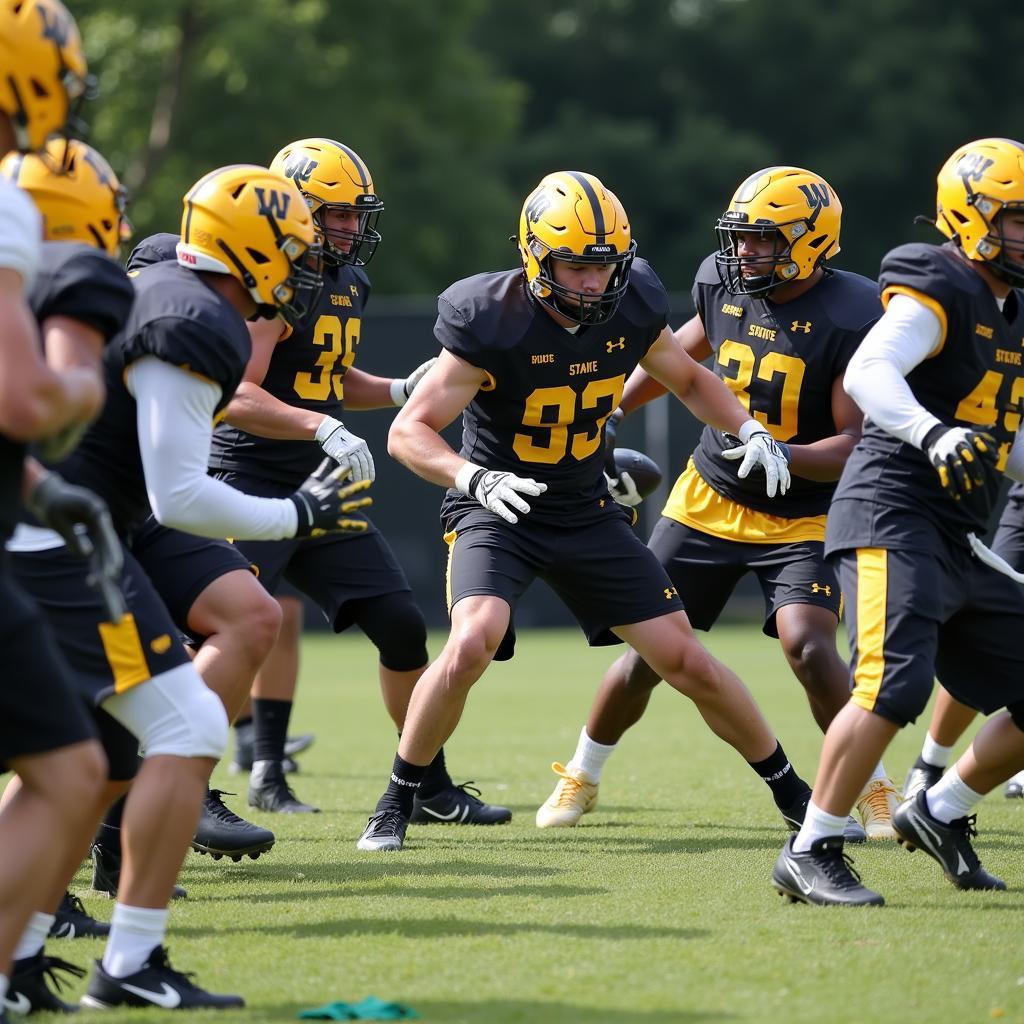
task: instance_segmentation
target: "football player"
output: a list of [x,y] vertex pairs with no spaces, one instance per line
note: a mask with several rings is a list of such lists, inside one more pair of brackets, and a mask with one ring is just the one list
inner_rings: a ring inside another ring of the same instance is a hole
[[937,859],[949,881],[962,890],[1006,888],[1003,882],[985,870],[971,844],[975,818],[969,811],[985,794],[1024,767],[1024,662],[1018,644],[1024,625],[1024,589],[972,556],[972,538],[987,527],[997,496],[1001,469],[1014,480],[1024,480],[1024,445],[1016,442],[1024,383],[1018,360],[1024,323],[1024,249],[1024,145],[992,137],[959,147],[938,172],[936,226],[948,240],[942,247],[917,243],[897,247],[883,258],[879,280],[884,312],[850,362],[843,385],[866,414],[863,436],[847,462],[829,512],[825,548],[837,564],[847,604],[852,660],[851,699],[828,727],[811,803],[799,834],[786,842],[771,876],[777,890],[795,900],[824,904],[883,904],[883,897],[860,883],[843,854],[842,825],[891,738],[925,708],[935,677],[956,700],[993,715],[958,762],[934,785],[899,805],[892,818],[899,839]]
[[[438,749],[456,727],[470,688],[493,659],[511,658],[514,642],[512,615],[517,599],[537,576],[547,581],[571,609],[593,646],[625,640],[643,654],[661,676],[697,701],[702,714],[751,761],[765,760],[779,745],[741,682],[702,648],[690,629],[675,588],[652,552],[632,532],[634,513],[611,499],[603,474],[604,424],[620,401],[626,380],[639,363],[673,390],[698,417],[738,436],[742,477],[760,466],[767,494],[788,490],[787,458],[761,422],[751,418],[728,387],[677,347],[667,327],[667,295],[650,265],[637,257],[627,216],[619,200],[592,174],[561,171],[546,176],[524,203],[518,234],[521,268],[457,281],[439,299],[435,333],[445,351],[390,427],[389,451],[420,476],[449,488],[441,511],[449,554],[447,581],[452,628],[447,645],[416,685],[388,786],[357,845],[364,850],[400,850],[418,787]],[[461,413],[464,445],[457,455],[438,433]]]
[[[101,415],[63,466],[70,480],[91,482],[110,502],[116,529],[133,544],[152,507],[160,523],[215,538],[231,533],[275,537],[347,528],[346,516],[368,500],[354,496],[366,486],[341,487],[338,473],[315,475],[290,496],[276,501],[245,496],[206,476],[205,463],[214,419],[233,395],[251,351],[244,318],[255,315],[300,318],[315,300],[320,286],[319,246],[310,213],[292,183],[262,167],[238,164],[206,174],[186,195],[178,262],[152,265],[134,277],[135,303],[127,326],[104,353],[108,399]],[[108,943],[102,961],[96,964],[83,1003],[90,1006],[230,1007],[242,1005],[241,997],[208,993],[169,964],[163,944],[168,898],[195,827],[210,771],[227,741],[225,705],[205,683],[183,647],[171,615],[133,549],[124,548],[125,570],[121,585],[129,613],[96,629],[98,603],[63,548],[40,537],[32,550],[15,554],[17,577],[46,610],[74,667],[92,680],[93,699],[136,738],[146,754],[125,805],[123,837],[126,855]]]
[[[32,1007],[8,989],[12,960],[21,956],[21,940],[40,927],[44,938],[53,917],[33,917],[59,883],[68,851],[80,843],[103,783],[106,766],[94,725],[74,692],[70,669],[55,648],[54,638],[36,605],[12,582],[6,557],[0,553],[0,645],[4,660],[4,684],[0,689],[0,769],[17,772],[21,786],[0,811],[0,1018],[6,1020],[6,1009],[23,1012]],[[96,415],[104,397],[97,363],[53,369],[45,362],[27,296],[40,267],[41,219],[30,198],[8,181],[0,180],[0,424],[0,543],[13,532],[24,497],[42,521],[60,528],[82,556],[90,545],[101,555],[105,508],[95,496],[68,486],[25,456],[27,443],[49,444],[73,434]],[[65,133],[77,101],[88,89],[87,67],[75,21],[57,0],[28,0],[0,5],[0,153],[41,151],[48,137]],[[116,544],[103,565],[94,562],[95,569],[109,573],[116,566]]]
[[[317,307],[290,335],[279,320],[250,325],[254,355],[215,435],[209,464],[219,478],[247,493],[276,496],[292,491],[325,454],[353,469],[353,477],[373,476],[373,459],[364,441],[351,434],[341,422],[342,411],[402,406],[434,361],[426,361],[407,378],[390,379],[371,375],[354,367],[370,285],[365,269],[381,240],[376,225],[383,206],[364,160],[351,148],[334,140],[315,138],[294,142],[277,153],[270,167],[293,179],[308,203],[324,237],[325,287]],[[239,541],[237,547],[258,570],[259,580],[272,595],[285,578],[319,605],[336,633],[356,624],[379,650],[380,685],[388,711],[400,733],[413,687],[427,666],[426,626],[404,574],[382,534],[369,521],[361,534],[286,541]],[[316,809],[296,799],[283,777],[282,762],[295,685],[294,674],[259,673],[253,690],[254,758],[249,791],[249,805],[270,811],[307,812]],[[432,762],[414,807],[414,820],[490,825],[510,820],[510,810],[488,805],[450,779],[441,749]]]
[[[842,376],[852,354],[881,311],[874,282],[827,265],[840,250],[841,204],[834,190],[820,175],[797,167],[777,166],[754,172],[738,188],[716,226],[721,246],[700,265],[692,288],[696,314],[674,333],[676,342],[697,362],[714,356],[714,370],[750,412],[788,450],[793,480],[785,495],[768,498],[754,477],[739,478],[723,433],[707,425],[684,473],[678,478],[649,543],[677,589],[692,627],[711,629],[740,579],[749,571],[757,577],[765,600],[764,633],[778,639],[789,664],[805,690],[815,721],[823,731],[849,698],[848,670],[835,648],[842,599],[836,574],[824,559],[825,515],[839,475],[860,434],[862,413],[842,389]],[[642,717],[659,677],[631,650],[607,671],[571,761],[553,766],[560,780],[536,816],[538,827],[572,826],[595,805],[603,765],[626,730]],[[869,839],[895,838],[889,819],[898,795],[879,765],[858,804]],[[769,784],[788,824],[799,826],[809,789],[794,790],[780,751],[751,767]],[[620,407],[609,420],[609,439],[622,417],[665,391],[641,368],[629,379]],[[613,480],[612,494],[630,503],[636,500],[627,481]],[[847,841],[862,841],[865,833],[853,819],[846,829]]]

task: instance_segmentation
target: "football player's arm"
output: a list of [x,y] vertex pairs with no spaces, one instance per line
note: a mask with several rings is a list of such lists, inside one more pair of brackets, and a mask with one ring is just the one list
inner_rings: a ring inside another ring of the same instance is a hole
[[738,435],[742,425],[752,419],[733,393],[714,373],[694,360],[676,340],[667,327],[647,352],[640,364],[647,373],[673,393],[698,419],[717,429]]
[[37,329],[25,299],[22,274],[13,269],[0,266],[0,321],[4,326],[0,334],[0,431],[16,441],[31,441],[45,439],[71,425],[92,420],[100,409],[104,395],[101,378],[95,370],[77,367],[58,374],[48,367],[42,357]]
[[212,421],[222,392],[219,384],[149,355],[131,364],[126,371],[126,386],[136,399],[138,437],[147,492],[154,515],[161,524],[205,537],[273,540],[295,536],[298,523],[296,505],[288,498],[262,498],[245,494],[206,474],[212,431]]
[[790,465],[793,474],[809,480],[828,482],[838,480],[849,456],[860,439],[864,414],[844,389],[842,376],[833,381],[831,405],[836,434],[805,445],[789,445]]
[[293,406],[277,398],[262,387],[276,346],[285,340],[285,325],[279,318],[263,319],[247,324],[252,345],[252,352],[241,382],[225,410],[224,420],[232,426],[260,437],[291,440],[313,440],[318,427],[325,417],[322,413]]
[[941,322],[933,311],[909,295],[896,293],[890,300],[885,312],[869,331],[848,364],[843,383],[846,392],[875,424],[894,436],[919,448],[923,448],[925,436],[942,422],[918,403],[905,379],[910,372],[939,348],[943,339]]
[[425,377],[436,361],[435,356],[418,365],[406,378],[388,378],[376,376],[352,368],[348,370],[344,379],[346,409],[361,411],[374,409],[404,406],[421,380]]
[[424,379],[424,385],[416,389],[409,400],[392,421],[388,437],[388,453],[418,475],[433,483],[447,487],[453,486],[459,470],[469,464],[455,452],[440,435],[440,431],[452,423],[464,410],[487,380],[487,373],[444,349]]

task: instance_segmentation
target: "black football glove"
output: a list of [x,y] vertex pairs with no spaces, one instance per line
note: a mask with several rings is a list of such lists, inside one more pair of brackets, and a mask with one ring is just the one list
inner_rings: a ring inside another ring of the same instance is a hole
[[996,441],[990,434],[959,427],[950,427],[937,423],[924,437],[922,447],[938,474],[942,487],[953,498],[957,500],[983,487],[994,473],[998,454]]
[[604,472],[609,481],[609,487],[618,477],[618,470],[616,466],[614,456],[616,445],[617,430],[625,415],[620,409],[615,409],[606,421],[604,428],[605,454]]
[[372,497],[353,497],[370,488],[371,480],[365,479],[354,483],[342,484],[350,472],[349,466],[340,466],[332,459],[324,459],[317,469],[289,499],[296,505],[298,516],[297,537],[313,537],[336,532],[364,532],[367,528],[366,520],[347,518],[351,514],[372,504]]
[[76,555],[89,561],[88,584],[98,590],[106,607],[109,621],[117,623],[123,618],[126,608],[119,582],[123,568],[123,552],[106,504],[101,498],[88,489],[69,484],[55,472],[50,472],[35,487],[28,499],[28,507],[43,525],[57,532],[65,541],[69,550]]

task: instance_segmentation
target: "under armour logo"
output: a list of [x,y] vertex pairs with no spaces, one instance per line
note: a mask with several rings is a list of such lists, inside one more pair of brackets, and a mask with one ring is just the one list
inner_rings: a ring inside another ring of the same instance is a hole
[[830,585],[822,585],[814,581],[811,585],[812,593],[816,594],[822,592],[824,593],[826,597],[831,597],[831,591],[832,589]]
[[810,333],[812,323],[809,321],[802,322],[798,321],[792,321],[790,331],[795,332],[799,331],[805,333]]
[[666,600],[672,600],[673,597],[678,597],[677,587],[673,586],[669,588],[664,588],[664,593]]
[[624,350],[625,346],[625,337],[621,337],[617,340],[619,341],[611,340],[606,341],[606,349],[608,354],[610,354],[615,350]]

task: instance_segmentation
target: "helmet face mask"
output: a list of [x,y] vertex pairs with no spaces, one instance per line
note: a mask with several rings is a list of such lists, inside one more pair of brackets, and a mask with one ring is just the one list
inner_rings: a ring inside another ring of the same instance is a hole
[[[546,176],[524,203],[517,240],[529,291],[536,301],[554,314],[582,326],[605,323],[613,317],[628,287],[630,269],[636,252],[636,243],[631,236],[628,220],[620,202],[595,176],[581,172],[559,171]],[[614,267],[602,296],[582,291],[556,280],[555,261],[579,266],[597,265]]]
[[[842,206],[833,189],[820,176],[801,168],[781,166],[762,169],[749,176],[736,191],[727,210],[715,223],[720,248],[716,255],[716,267],[722,284],[730,293],[766,297],[781,285],[807,279],[827,260],[838,253]],[[739,255],[741,235],[754,234],[761,240],[773,237],[778,240],[771,254]]]
[[940,169],[937,179],[937,205],[936,228],[959,247],[968,260],[983,264],[996,278],[1013,287],[1024,287],[1024,243],[1017,238],[1006,238],[1006,217],[1024,217],[1024,144],[1009,139],[991,138],[970,143],[958,149]]
[[[377,226],[384,204],[374,190],[373,182],[366,165],[355,151],[342,143],[324,138],[310,138],[291,143],[278,153],[271,164],[271,170],[293,180],[305,199],[323,239],[324,262],[329,265],[365,266],[370,262],[381,239]],[[355,228],[341,228],[327,223],[331,211],[344,215],[356,215]]]

